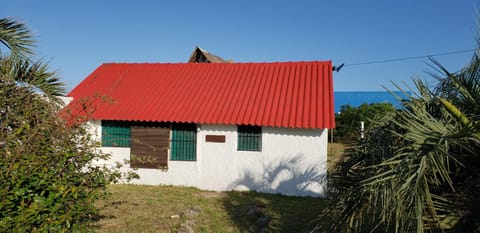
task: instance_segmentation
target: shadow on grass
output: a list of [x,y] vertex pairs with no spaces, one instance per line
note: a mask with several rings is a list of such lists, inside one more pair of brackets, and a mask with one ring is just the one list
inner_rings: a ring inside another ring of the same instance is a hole
[[[268,232],[310,232],[315,226],[314,221],[317,219],[318,215],[327,204],[327,200],[313,197],[301,197],[285,196],[278,194],[262,194],[254,192],[241,192],[236,191],[232,192],[226,192],[227,196],[223,200],[224,206],[228,213],[231,220],[235,225],[239,232],[261,232],[262,229]],[[263,226],[266,218],[271,220],[264,229]],[[255,209],[258,211],[253,211]]]

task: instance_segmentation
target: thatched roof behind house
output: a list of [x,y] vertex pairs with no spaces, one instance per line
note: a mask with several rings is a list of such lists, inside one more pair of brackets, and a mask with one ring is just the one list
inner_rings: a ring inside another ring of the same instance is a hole
[[231,60],[226,60],[203,49],[197,46],[196,47],[192,53],[188,61],[190,63],[229,63],[233,61]]

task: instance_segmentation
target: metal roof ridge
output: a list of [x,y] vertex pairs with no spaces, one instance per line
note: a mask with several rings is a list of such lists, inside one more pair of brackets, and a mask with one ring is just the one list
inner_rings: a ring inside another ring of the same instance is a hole
[[195,65],[193,64],[206,65],[224,65],[245,64],[298,64],[303,63],[301,64],[310,63],[322,63],[333,62],[330,60],[303,60],[301,61],[260,61],[262,62],[256,61],[241,62],[219,63],[200,63],[178,62],[106,62],[101,64],[104,65],[159,65],[168,64],[173,65],[190,64]]

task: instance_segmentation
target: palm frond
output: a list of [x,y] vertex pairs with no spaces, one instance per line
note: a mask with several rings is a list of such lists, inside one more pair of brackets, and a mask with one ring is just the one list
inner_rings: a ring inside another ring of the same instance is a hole
[[[480,56],[476,53],[469,64],[459,72],[454,74],[446,72],[442,73],[446,78],[441,79],[433,91],[440,97],[447,99],[467,116],[473,116],[477,118],[480,111]],[[437,61],[437,66],[441,66]],[[442,70],[446,68],[442,68]]]
[[19,22],[12,19],[6,18],[2,18],[0,21],[0,43],[7,47],[7,48],[11,50],[11,55],[17,55],[25,57],[34,53],[32,49],[34,41],[31,32],[25,24]]
[[23,59],[14,59],[10,58],[6,59],[0,60],[0,76],[3,76],[3,80],[9,80],[27,88],[35,92],[39,92],[53,100],[57,98],[55,97],[64,95],[65,91],[64,83],[60,79],[56,72],[49,71],[49,67],[48,64],[38,61],[34,62]]

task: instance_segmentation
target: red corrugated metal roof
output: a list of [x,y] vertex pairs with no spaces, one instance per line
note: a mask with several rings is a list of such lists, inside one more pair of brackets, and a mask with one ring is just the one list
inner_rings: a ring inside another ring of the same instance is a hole
[[141,121],[186,122],[204,124],[245,124],[278,127],[303,128],[331,128],[335,126],[334,118],[332,66],[330,61],[321,62],[320,61],[307,62],[247,63],[183,63],[173,64],[151,63],[116,63],[104,64],[99,67],[67,95],[75,98],[68,108],[79,115],[79,109],[86,108],[93,111],[90,117],[94,119]]

